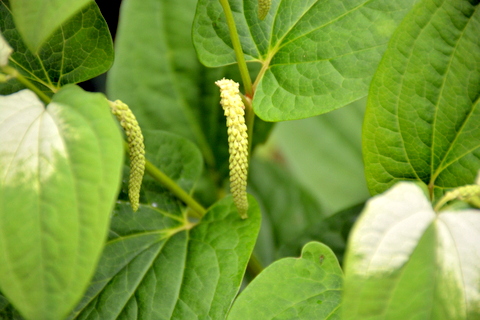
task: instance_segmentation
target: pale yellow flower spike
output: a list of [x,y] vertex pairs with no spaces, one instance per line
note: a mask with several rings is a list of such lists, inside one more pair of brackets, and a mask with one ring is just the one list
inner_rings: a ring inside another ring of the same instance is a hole
[[271,5],[271,0],[258,0],[258,17],[260,20],[264,20],[268,13],[270,9]]
[[112,112],[117,118],[124,130],[126,134],[129,148],[130,164],[129,191],[129,198],[133,211],[138,211],[140,191],[145,168],[145,152],[144,139],[139,125],[134,115],[127,105],[119,100],[114,101],[116,102],[110,102],[110,105]]
[[234,202],[242,219],[247,218],[248,205],[247,192],[246,192],[248,168],[248,141],[247,128],[245,123],[244,112],[245,107],[239,94],[239,84],[231,80],[225,78],[214,83],[220,88],[221,102],[227,120],[230,161],[229,167],[230,171],[230,187]]

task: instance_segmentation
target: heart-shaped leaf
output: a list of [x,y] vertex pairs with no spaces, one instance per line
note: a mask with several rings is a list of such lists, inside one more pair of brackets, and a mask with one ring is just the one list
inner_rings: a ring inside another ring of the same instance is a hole
[[[233,13],[244,52],[248,60],[262,63],[261,79],[256,87],[253,104],[256,114],[263,119],[269,121],[291,120],[321,114],[342,107],[367,95],[369,83],[384,51],[389,38],[398,24],[413,5],[414,0],[356,0],[352,1],[322,0],[288,1],[273,0],[268,16],[262,22],[257,15],[257,0],[229,0]],[[219,1],[199,0],[197,8],[197,12],[193,28],[193,38],[200,60],[206,65],[212,67],[235,63],[235,56],[230,39],[225,17]]]
[[235,320],[254,319],[258,320],[283,319],[327,320],[339,319],[339,311],[343,274],[334,253],[326,246],[317,242],[310,242],[303,248],[301,258],[284,258],[272,264],[256,277],[240,295],[235,302],[227,320]]
[[413,180],[422,181],[428,185],[431,193],[471,183],[474,179],[480,166],[480,94],[480,12],[478,4],[465,0],[423,0],[412,10],[399,27],[393,37],[371,85],[364,125],[363,146],[366,176],[370,191],[375,194],[383,192],[397,182],[403,180]]
[[344,319],[430,319],[476,319],[480,317],[480,211],[471,209],[456,211],[447,210],[435,213],[424,192],[416,183],[400,182],[387,192],[370,199],[350,236],[346,259],[345,280],[343,303]]
[[[111,37],[106,23],[102,16],[96,3],[92,1],[79,12],[66,21],[34,52],[30,51],[24,42],[16,26],[10,9],[5,1],[0,1],[0,29],[3,35],[14,51],[10,58],[10,64],[14,67],[28,79],[32,81],[50,95],[58,90],[62,85],[81,82],[87,80],[107,71],[113,62],[113,46]],[[7,94],[15,92],[24,87],[17,81],[13,79],[0,85],[0,93]]]
[[[240,219],[231,198],[227,198],[215,204],[198,223],[188,222],[186,209],[170,192],[146,175],[144,181],[140,209],[134,213],[126,203],[120,201],[113,215],[109,239],[95,276],[87,293],[69,318],[92,319],[99,317],[103,319],[135,319],[139,317],[171,319],[187,319],[209,315],[213,319],[223,319],[239,287],[259,229],[260,217],[258,206],[251,197],[250,202],[252,217],[244,221]],[[170,133],[157,130],[146,130],[145,135],[146,157],[189,194],[202,171],[202,159],[196,145],[184,138]]]
[[2,139],[0,146],[0,258],[0,290],[27,319],[63,319],[79,300],[87,287],[101,253],[108,228],[109,218],[119,187],[123,157],[122,141],[118,126],[112,117],[106,98],[101,94],[87,93],[72,84],[61,89],[46,108],[33,92],[26,90],[7,96],[0,96],[0,135]]
[[182,218],[172,216],[150,206],[142,205],[137,213],[133,213],[125,204],[119,204],[113,216],[111,234],[96,274],[86,295],[74,314],[75,319],[136,319],[140,318],[165,319],[224,319],[227,312],[238,290],[260,226],[260,211],[253,198],[249,199],[249,218],[245,220],[240,219],[232,198],[228,197],[216,203],[196,226]]

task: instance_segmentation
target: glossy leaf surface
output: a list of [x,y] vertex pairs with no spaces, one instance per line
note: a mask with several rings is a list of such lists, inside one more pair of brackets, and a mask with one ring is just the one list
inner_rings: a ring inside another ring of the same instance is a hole
[[[342,107],[367,95],[368,87],[391,34],[415,1],[368,0],[342,1],[331,0],[285,1],[274,0],[266,19],[262,21],[257,18],[257,0],[229,0],[232,9],[242,45],[247,60],[260,62],[264,65],[263,76],[257,85],[253,104],[256,114],[261,118],[268,121],[292,120],[321,114]],[[223,11],[219,1],[199,0],[193,30],[193,37],[199,58],[206,65],[212,67],[235,63],[236,62]]]

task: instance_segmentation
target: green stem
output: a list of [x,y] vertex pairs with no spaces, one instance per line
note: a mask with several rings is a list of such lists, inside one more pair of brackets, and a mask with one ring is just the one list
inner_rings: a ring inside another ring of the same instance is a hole
[[253,138],[253,134],[255,118],[255,114],[253,110],[252,104],[252,100],[246,96],[242,95],[242,100],[245,106],[246,120],[245,120],[247,128],[248,142],[249,149],[248,152],[249,158],[251,155],[252,146]]
[[[157,181],[165,187],[189,207],[195,218],[202,218],[206,214],[207,210],[202,206],[185,191],[173,180],[164,173],[149,161],[147,159],[145,162],[145,171]],[[129,147],[128,143],[124,141],[124,147],[128,154],[129,151]]]
[[253,97],[253,92],[252,83],[246,62],[244,56],[237,30],[233,15],[228,0],[219,0],[222,6],[225,14],[227,24],[229,29],[230,35],[237,61],[239,69],[242,79],[246,95],[251,98]]
[[49,104],[51,102],[51,98],[49,97],[31,82],[21,74],[14,68],[9,66],[5,66],[1,69],[5,74],[9,75],[15,78],[26,87],[35,93],[45,104]]
[[150,162],[147,159],[145,168],[146,172],[165,187],[183,202],[192,209],[192,213],[194,213],[195,217],[201,219],[206,213],[206,209],[202,206],[186,192],[174,181]]

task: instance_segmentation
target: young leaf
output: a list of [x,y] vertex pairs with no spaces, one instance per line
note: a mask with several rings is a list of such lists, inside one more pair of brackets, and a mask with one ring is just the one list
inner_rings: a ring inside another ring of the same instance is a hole
[[23,90],[9,96],[0,96],[0,135],[3,139],[0,145],[0,232],[0,289],[14,306],[28,319],[62,319],[76,304],[87,287],[101,253],[108,228],[109,218],[119,186],[123,153],[121,135],[109,109],[107,101],[103,95],[87,93],[72,84],[61,89],[46,108],[31,91]]
[[194,226],[188,222],[163,216],[161,212],[149,206],[141,206],[139,211],[134,214],[128,206],[122,204],[118,206],[112,221],[111,236],[90,288],[74,314],[75,319],[136,319],[140,318],[163,319],[224,319],[227,312],[240,286],[247,263],[254,245],[260,224],[260,211],[254,199],[250,196],[249,219],[241,220],[233,203],[232,198],[228,197],[216,203],[198,225]]
[[[107,25],[101,14],[97,5],[93,1],[79,12],[66,21],[34,52],[30,51],[25,44],[13,21],[12,12],[5,1],[0,1],[0,29],[6,39],[14,49],[9,63],[31,81],[48,92],[57,91],[62,85],[84,81],[103,73],[109,69],[113,61],[113,43]],[[23,87],[17,81],[11,80],[4,84],[0,84],[0,93],[7,94],[15,92]]]
[[339,319],[339,309],[343,275],[340,267],[333,252],[326,246],[317,242],[311,242],[304,246],[301,258],[285,258],[274,263],[267,268],[248,285],[235,302],[227,320],[237,320],[253,319],[257,320],[284,319],[326,320]]
[[89,3],[94,2],[91,0],[71,0],[67,1],[61,0],[9,0],[12,10],[15,22],[26,44],[32,52],[36,53],[44,43],[61,25]]
[[480,211],[471,209],[459,211],[443,211],[435,213],[423,190],[415,183],[401,182],[385,193],[377,196],[368,202],[350,236],[346,259],[345,280],[343,303],[344,319],[455,319],[455,320],[480,318],[480,271],[479,267],[480,247]]
[[[298,119],[320,114],[342,107],[365,96],[375,69],[379,62],[391,34],[415,1],[411,0],[365,0],[343,1],[331,0],[285,1],[273,0],[269,14],[263,22],[257,18],[257,0],[229,0],[232,9],[242,45],[247,60],[260,62],[264,65],[263,76],[256,89],[253,105],[257,115],[266,121],[276,121]],[[213,67],[235,63],[235,57],[224,14],[219,1],[199,0],[193,28],[193,39],[200,60],[209,67]]]
[[400,180],[411,180],[422,181],[429,186],[430,192],[465,185],[473,181],[480,166],[480,101],[479,97],[480,87],[480,9],[472,1],[444,0],[423,0],[407,16],[394,35],[372,82],[365,119],[363,138],[363,148],[367,182],[372,194],[381,193]]

